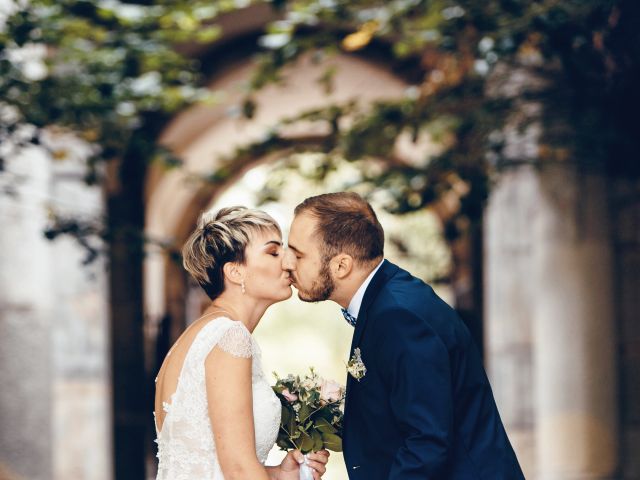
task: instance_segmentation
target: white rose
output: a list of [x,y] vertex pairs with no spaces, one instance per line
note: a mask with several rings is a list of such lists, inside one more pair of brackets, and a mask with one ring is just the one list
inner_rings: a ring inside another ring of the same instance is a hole
[[326,402],[336,402],[340,400],[342,396],[342,388],[337,382],[330,380],[326,380],[322,382],[320,394],[320,398]]

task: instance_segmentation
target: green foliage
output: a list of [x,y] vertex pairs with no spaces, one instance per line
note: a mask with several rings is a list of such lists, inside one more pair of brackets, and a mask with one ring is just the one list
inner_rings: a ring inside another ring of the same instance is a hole
[[[30,141],[37,142],[42,128],[55,126],[75,133],[88,142],[97,145],[95,158],[90,159],[89,166],[94,167],[100,161],[123,157],[129,148],[132,138],[148,136],[147,156],[138,161],[148,162],[154,159],[168,160],[167,165],[176,165],[176,159],[154,147],[158,129],[157,125],[187,106],[211,97],[208,91],[200,87],[203,81],[198,61],[180,53],[180,45],[186,42],[210,42],[220,35],[220,29],[211,22],[216,16],[232,7],[229,2],[167,1],[150,4],[133,2],[68,0],[62,1],[34,0],[23,4],[7,18],[0,34],[0,105],[5,115],[0,133],[2,140],[10,140],[18,124],[29,124],[38,127]],[[93,167],[87,178],[96,181],[96,171]]]
[[[219,15],[237,7],[233,1],[169,0],[158,2],[107,0],[31,0],[27,2],[15,2],[10,13],[0,19],[0,143],[4,145],[0,156],[10,157],[24,147],[34,143],[49,148],[44,134],[70,134],[89,145],[85,177],[86,183],[107,185],[107,192],[122,193],[122,203],[138,209],[142,196],[139,192],[149,164],[155,162],[169,168],[181,166],[181,160],[156,141],[171,117],[194,103],[215,101],[215,94],[205,88],[199,60],[183,53],[187,46],[216,40],[222,33],[214,21]],[[143,234],[129,232],[134,226],[123,226],[108,219],[103,229],[68,228],[74,221],[58,217],[52,211],[52,220],[47,231],[48,239],[62,233],[72,235],[86,247],[89,260],[96,257],[95,236],[110,242],[119,236],[137,245]],[[68,152],[58,150],[49,152],[54,160],[68,157]],[[4,169],[6,158],[0,158],[0,171]]]
[[[386,167],[375,174],[379,188],[397,193],[396,211],[402,212],[420,208],[439,199],[451,189],[450,180],[453,175],[470,185],[459,214],[472,219],[479,219],[493,173],[514,163],[503,156],[504,138],[500,130],[522,108],[519,100],[528,99],[542,103],[546,131],[540,141],[537,166],[549,162],[576,162],[580,168],[595,168],[613,175],[640,175],[640,163],[635,161],[640,128],[634,114],[640,105],[637,86],[640,82],[640,3],[630,0],[404,0],[385,2],[374,0],[347,1],[293,0],[276,4],[283,17],[269,27],[262,43],[264,50],[252,84],[255,89],[280,80],[282,68],[308,52],[317,60],[339,51],[384,54],[389,64],[414,84],[404,97],[377,103],[365,111],[354,111],[354,105],[331,105],[324,110],[305,113],[296,120],[315,120],[329,123],[332,134],[316,143],[318,150],[353,160],[374,157],[386,160]],[[446,148],[415,166],[393,157],[393,146],[400,135],[409,133],[415,140],[426,131]],[[517,69],[544,78],[548,86],[544,90],[523,88],[517,98],[499,90],[490,95],[489,90]],[[276,134],[261,144],[270,151],[287,143]],[[329,90],[333,73],[318,80]],[[339,129],[343,116],[356,120]],[[261,146],[253,143],[250,151],[261,152]],[[426,176],[427,182],[414,180]]]
[[[536,163],[576,161],[581,167],[602,169],[613,175],[639,175],[640,163],[635,161],[640,127],[634,116],[640,105],[640,28],[640,3],[633,0],[335,0],[274,0],[269,2],[280,18],[266,27],[257,47],[262,50],[241,112],[248,118],[256,116],[255,92],[270,83],[282,81],[282,70],[308,52],[317,63],[341,51],[380,57],[412,85],[403,96],[362,108],[352,103],[334,104],[284,121],[284,125],[302,121],[326,122],[330,134],[297,142],[280,134],[278,124],[265,139],[245,146],[202,180],[218,184],[226,181],[255,158],[277,151],[317,151],[354,161],[369,158],[383,159],[386,165],[364,178],[396,196],[394,212],[406,212],[422,208],[452,191],[454,177],[470,186],[462,200],[460,215],[479,219],[493,173],[515,162],[504,157],[504,125],[519,111],[522,98],[543,103],[546,129]],[[55,127],[72,131],[97,147],[88,162],[87,182],[100,182],[101,162],[114,159],[179,166],[181,159],[156,145],[159,132],[173,115],[195,102],[215,98],[205,89],[201,63],[183,53],[185,44],[214,41],[221,33],[215,22],[219,15],[246,6],[232,1],[168,0],[157,2],[63,0],[35,0],[13,10],[0,33],[0,139],[20,145],[40,142],[39,129]],[[443,147],[416,165],[394,156],[394,143],[405,134],[416,140],[427,134]],[[489,91],[518,68],[546,79],[549,87],[539,91],[523,89],[516,97]],[[337,72],[329,67],[318,80],[327,93],[333,90]],[[19,127],[25,123],[37,127],[27,139]],[[318,169],[319,178],[331,170],[330,164]]]

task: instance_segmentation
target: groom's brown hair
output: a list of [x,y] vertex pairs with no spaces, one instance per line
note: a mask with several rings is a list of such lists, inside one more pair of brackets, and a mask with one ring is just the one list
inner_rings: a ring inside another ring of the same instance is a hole
[[317,221],[316,231],[319,235],[323,244],[322,251],[324,260],[328,260],[340,253],[350,254],[358,263],[368,263],[383,256],[384,250],[384,232],[371,205],[356,193],[350,192],[338,192],[325,194],[307,198],[295,208],[295,215],[305,213],[314,217]]

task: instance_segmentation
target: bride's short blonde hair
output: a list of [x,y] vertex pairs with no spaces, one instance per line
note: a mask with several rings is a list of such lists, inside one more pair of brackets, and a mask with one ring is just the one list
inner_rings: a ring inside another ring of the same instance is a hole
[[220,209],[216,212],[204,212],[200,217],[196,228],[182,248],[183,266],[205,291],[212,301],[224,291],[224,282],[223,265],[229,262],[245,264],[245,250],[251,239],[251,235],[257,232],[274,231],[281,235],[281,229],[275,220],[264,211],[237,206]]

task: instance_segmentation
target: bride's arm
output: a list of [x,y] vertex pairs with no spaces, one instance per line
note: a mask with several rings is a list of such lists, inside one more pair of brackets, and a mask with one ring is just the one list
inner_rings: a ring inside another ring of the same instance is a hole
[[215,346],[205,360],[206,384],[209,414],[215,441],[218,459],[225,478],[229,480],[245,480],[249,478],[257,480],[271,480],[265,468],[259,461],[256,454],[252,400],[251,373],[252,359],[235,356]]
[[[273,467],[265,467],[258,461],[256,453],[252,398],[252,366],[250,337],[245,337],[242,331],[229,331],[217,346],[212,349],[205,361],[205,376],[209,416],[212,427],[219,462],[226,480],[242,479],[261,480],[290,480],[299,478],[299,464],[305,459],[300,451],[290,451],[280,465]],[[326,470],[325,466],[329,456],[327,451],[308,454],[308,465],[314,470],[313,474],[314,480],[319,480]]]

